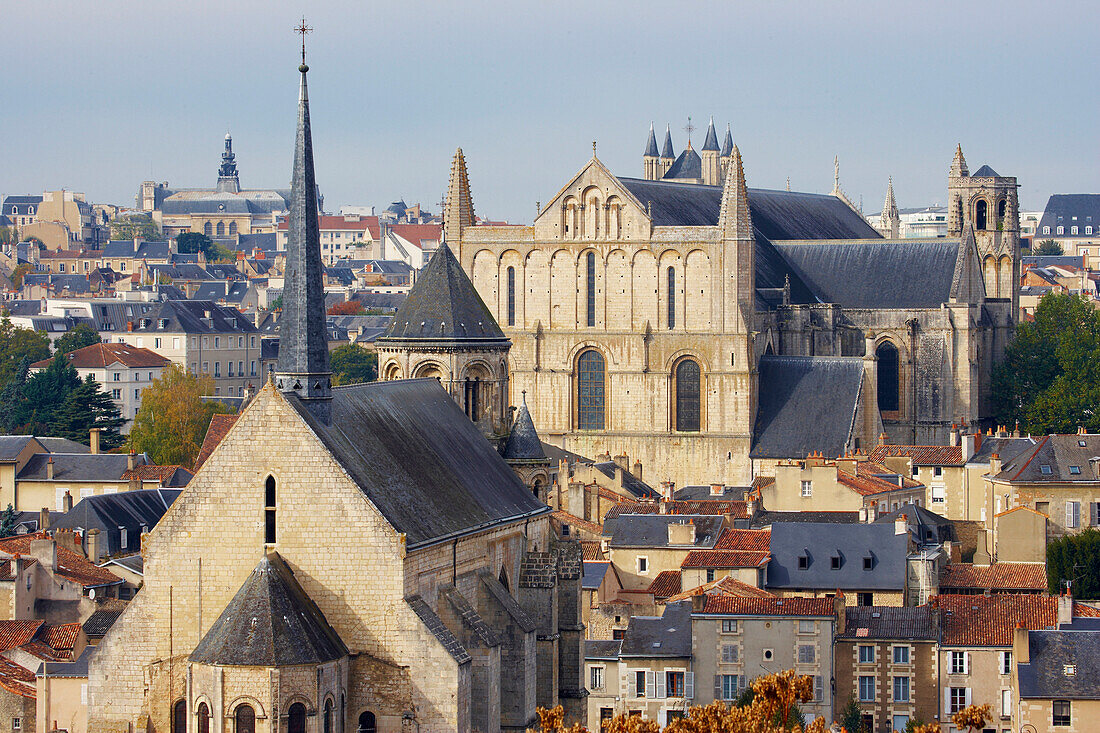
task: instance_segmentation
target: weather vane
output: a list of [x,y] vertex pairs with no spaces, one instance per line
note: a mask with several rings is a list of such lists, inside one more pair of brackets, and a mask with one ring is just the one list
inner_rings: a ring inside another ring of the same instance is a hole
[[305,66],[305,40],[306,34],[310,33],[313,29],[307,26],[303,15],[300,25],[293,29],[302,36],[302,46],[301,50],[302,58],[302,65]]
[[691,117],[689,115],[687,125],[683,129],[686,131],[688,139],[688,144],[690,147],[691,134],[696,128],[692,125],[691,121]]

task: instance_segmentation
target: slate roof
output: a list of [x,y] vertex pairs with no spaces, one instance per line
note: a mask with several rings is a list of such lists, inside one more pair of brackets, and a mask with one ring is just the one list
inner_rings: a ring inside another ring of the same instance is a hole
[[837,635],[837,639],[878,639],[928,641],[936,641],[938,637],[938,612],[928,605],[916,607],[891,607],[885,606],[851,607],[845,608],[845,628]]
[[428,630],[440,643],[458,664],[470,662],[472,658],[468,652],[427,603],[418,594],[405,599],[408,604],[417,615]]
[[958,589],[1005,591],[1028,591],[1041,592],[1047,589],[1047,578],[1045,565],[1041,563],[996,562],[989,566],[979,566],[961,563],[948,563],[940,580],[940,587],[943,593],[950,593]]
[[[1017,662],[1020,699],[1042,699],[1049,698],[1091,700],[1100,699],[1100,633],[1093,631],[1062,630],[1058,631],[1032,631],[1028,633],[1029,663]],[[1066,674],[1066,665],[1073,665],[1073,674]]]
[[941,609],[942,645],[954,647],[981,646],[1011,647],[1013,642],[1013,632],[1018,623],[1031,630],[1053,628],[1057,623],[1058,598],[1044,595],[1023,594],[963,595],[945,595],[934,597],[936,606]]
[[524,400],[518,410],[503,453],[504,460],[515,461],[546,461],[547,459],[524,398]]
[[720,155],[723,157],[728,157],[732,155],[734,144],[731,131],[728,125],[727,126],[726,135],[724,139]]
[[374,505],[398,532],[405,532],[409,549],[504,523],[551,512],[547,506],[535,498],[435,379],[409,379],[333,388],[330,424],[320,423],[295,395],[286,396]]
[[1002,470],[995,478],[999,480],[1022,483],[1043,482],[1095,482],[1099,480],[1097,473],[1100,467],[1100,434],[1049,435],[1042,438],[1032,450],[1019,453],[1002,466]]
[[84,647],[79,657],[74,661],[61,662],[57,661],[44,661],[38,672],[38,676],[47,676],[51,678],[87,678],[90,664],[98,650],[97,646],[88,645]]
[[691,602],[667,604],[661,617],[641,616],[632,616],[622,642],[620,657],[640,657],[644,658],[667,657],[682,658],[692,656],[691,633]]
[[788,616],[831,617],[835,615],[834,599],[828,598],[802,598],[798,597],[778,598],[761,598],[760,597],[724,596],[707,596],[702,613],[744,616]]
[[[863,381],[863,362],[859,357],[809,357],[768,355],[761,358],[759,365],[759,404],[750,458],[800,459],[815,451],[831,456],[844,455],[852,434]],[[806,430],[807,425],[816,426],[813,431]],[[830,399],[820,399],[827,394]]]
[[146,314],[139,320],[134,323],[133,331],[138,333],[181,332],[191,334],[242,334],[259,333],[252,321],[235,308],[221,305],[209,300],[169,300],[163,302],[155,312]]
[[726,500],[743,501],[744,495],[750,488],[745,486],[724,486],[722,496],[713,496],[709,485],[690,485],[676,488],[673,495],[676,500],[705,501]]
[[[622,471],[622,482],[623,486],[629,493],[638,498],[653,498],[658,495],[649,485],[628,471]],[[599,462],[592,464],[592,467],[598,470],[610,479],[615,479],[618,466],[612,461],[608,462]]]
[[[768,565],[766,587],[770,589],[812,589],[833,590],[837,589],[899,591],[904,588],[909,535],[895,535],[893,526],[886,524],[864,524],[777,523],[771,527],[770,551],[772,558]],[[807,556],[810,560],[806,568],[799,568],[799,556]],[[840,568],[833,570],[831,559],[834,555],[841,558]],[[865,557],[873,558],[871,570],[864,570]]]
[[859,511],[772,511],[757,509],[751,517],[750,524],[752,528],[771,527],[778,524],[789,523],[841,524],[853,524],[859,521]]
[[406,299],[397,311],[391,324],[379,341],[398,340],[448,340],[505,342],[506,338],[493,316],[478,294],[473,284],[447,245],[439,247],[410,290]]
[[[178,489],[157,488],[87,496],[81,499],[66,513],[51,524],[51,528],[66,528],[86,532],[94,528],[100,530],[102,546],[108,556],[141,549],[141,531],[143,527],[151,531],[182,491]],[[127,529],[127,544],[122,546],[120,526]]]
[[[1050,196],[1037,228],[1036,236],[1045,238],[1061,236],[1071,236],[1069,227],[1074,225],[1083,226],[1094,225],[1094,232],[1100,231],[1100,194],[1055,194]],[[1056,235],[1058,225],[1066,226],[1064,235]],[[1050,226],[1052,234],[1040,234],[1043,226]]]
[[651,126],[644,154],[644,157],[658,157],[659,153],[657,143],[653,126]]
[[713,122],[713,118],[709,123],[704,144],[701,150],[708,151],[718,151],[719,147]]
[[892,523],[900,516],[904,514],[911,533],[917,543],[922,545],[941,544],[946,541],[958,541],[959,537],[953,522],[921,506],[907,503],[892,512],[880,515],[875,519],[876,523]]
[[39,195],[10,195],[4,198],[2,208],[4,213],[8,215],[13,214],[13,207],[16,215],[30,215],[31,207],[36,207],[43,202],[43,196]]
[[602,583],[604,578],[610,567],[610,561],[588,560],[583,560],[583,572],[581,584],[582,589],[587,590],[597,590]]
[[585,640],[584,645],[585,659],[598,660],[605,660],[609,661],[618,659],[623,640]]
[[702,174],[701,157],[689,146],[679,155],[668,170],[662,177],[665,181],[679,179],[702,179]]
[[326,620],[320,610],[299,585],[292,571],[275,552],[264,556],[188,658],[193,662],[211,665],[272,667],[305,664],[317,664],[338,659],[348,654],[348,649]]
[[30,435],[0,435],[0,461],[14,461],[30,442],[37,441],[41,445],[41,441]]
[[666,124],[666,135],[663,144],[661,154],[661,158],[674,158],[675,156],[673,145],[671,137],[670,127]]
[[695,527],[695,548],[712,548],[723,527],[723,518],[716,516],[690,515],[657,515],[621,515],[610,521],[605,519],[604,529],[606,534],[610,524],[611,538],[609,545],[613,547],[669,547],[668,528],[670,524],[682,524],[690,521]]
[[998,173],[988,165],[982,165],[978,170],[972,173],[970,177],[974,178],[987,177],[1000,177]]
[[[48,481],[48,461],[53,460],[53,482],[82,481],[86,482],[103,481],[121,482],[128,468],[128,456],[124,454],[98,454],[40,453],[31,457],[18,474],[17,481]],[[136,463],[146,462],[147,457],[143,454],[137,454]]]

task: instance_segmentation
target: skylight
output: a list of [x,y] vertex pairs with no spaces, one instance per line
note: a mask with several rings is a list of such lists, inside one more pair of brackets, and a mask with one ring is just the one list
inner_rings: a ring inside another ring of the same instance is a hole
[[1081,472],[1080,466],[1072,465],[1069,468],[1069,473],[1072,475],[1079,475]]
[[1046,475],[1051,475],[1052,471],[1051,466],[1043,463],[1040,467],[1041,474]]

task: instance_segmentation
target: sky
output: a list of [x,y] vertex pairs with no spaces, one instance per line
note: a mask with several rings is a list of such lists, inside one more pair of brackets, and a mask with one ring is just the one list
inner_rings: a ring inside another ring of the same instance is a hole
[[354,2],[225,0],[172,3],[105,0],[94,3],[0,0],[5,42],[0,194],[66,189],[85,192],[91,202],[132,205],[141,180],[167,181],[174,187],[213,187],[226,131],[231,131],[243,188],[280,188],[289,186],[298,84],[299,37],[292,29],[306,12],[311,113],[317,176],[329,212],[346,205],[383,207],[399,198],[437,212],[457,146],[466,156],[476,214],[523,224],[588,162],[596,140],[598,157],[619,176],[640,176],[649,126],[671,124],[677,154],[684,146],[689,115],[698,149],[711,116],[722,135],[728,122],[743,156],[749,186],[831,191],[834,156],[839,156],[842,189],[868,212],[879,212],[890,175],[900,208],[945,203],[947,170],[959,142],[972,171],[984,164],[1019,179],[1022,210],[1042,209],[1050,193],[1098,192],[1099,56],[1094,38],[1100,7],[1096,2],[727,0],[723,2],[575,1]]

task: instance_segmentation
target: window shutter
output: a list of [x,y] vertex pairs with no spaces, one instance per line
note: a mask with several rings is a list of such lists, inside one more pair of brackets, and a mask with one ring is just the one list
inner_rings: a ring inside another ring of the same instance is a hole
[[972,690],[968,686],[965,690],[965,705],[969,707],[972,703]]
[[659,699],[663,699],[667,697],[666,678],[664,672],[658,672],[654,673],[656,685],[656,697]]
[[628,672],[628,697],[633,698],[637,697],[638,693],[636,680],[637,674],[632,670]]
[[970,662],[970,652],[965,652],[963,658],[964,662],[963,671],[964,674],[969,674]]
[[722,700],[724,692],[723,689],[723,675],[714,675],[714,700]]
[[656,690],[655,673],[652,671],[645,671],[645,682],[646,686],[645,695],[648,698],[652,698],[656,697]]
[[739,691],[745,690],[746,686],[746,682],[747,676],[742,674],[737,676],[737,686]]
[[684,697],[687,699],[694,699],[694,672],[685,672],[685,684]]
[[944,695],[944,701],[943,710],[950,714],[951,710],[951,687],[944,687],[943,691]]
[[1098,506],[1100,506],[1097,502],[1089,502],[1090,514],[1090,526],[1097,526],[1098,522]]
[[823,677],[820,675],[814,675],[814,700],[819,702],[823,700]]

